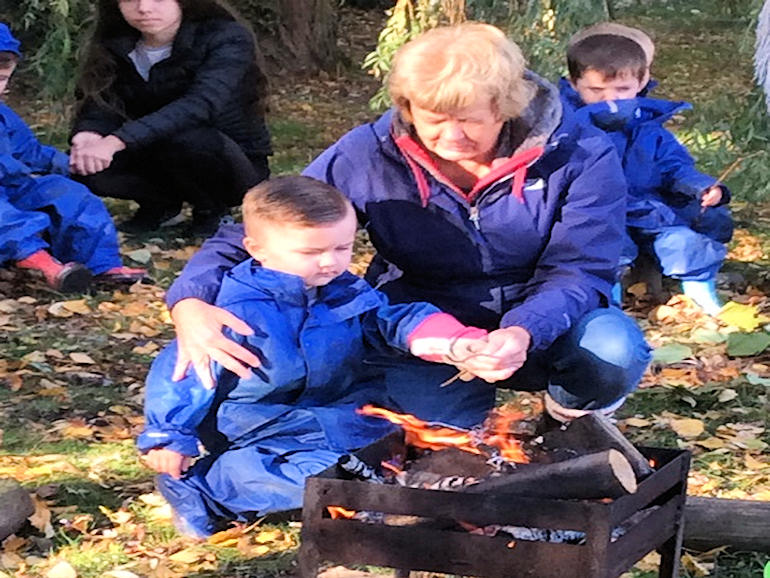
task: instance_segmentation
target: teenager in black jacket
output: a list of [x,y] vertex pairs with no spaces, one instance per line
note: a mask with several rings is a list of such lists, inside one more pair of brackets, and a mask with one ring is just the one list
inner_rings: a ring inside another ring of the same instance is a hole
[[205,234],[215,229],[221,217],[241,201],[246,190],[269,176],[267,157],[272,151],[264,118],[267,79],[259,67],[253,33],[237,19],[233,11],[217,0],[99,0],[95,28],[78,81],[79,103],[72,133],[71,170],[97,195],[136,200],[140,206],[135,215],[120,227],[128,231],[154,230],[177,215],[184,200],[193,205],[193,232]]

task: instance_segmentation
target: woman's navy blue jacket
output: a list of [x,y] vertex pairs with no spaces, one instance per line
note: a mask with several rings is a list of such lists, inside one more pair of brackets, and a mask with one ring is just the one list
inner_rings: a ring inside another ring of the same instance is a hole
[[154,65],[150,70],[148,82],[140,76],[128,55],[134,48],[139,34],[110,39],[107,46],[116,60],[116,79],[105,95],[107,102],[113,100],[122,108],[120,112],[89,99],[82,103],[74,123],[73,132],[90,131],[104,135],[113,134],[122,140],[129,149],[142,147],[192,128],[213,127],[233,139],[249,157],[271,154],[269,134],[260,108],[259,83],[264,77],[257,64],[253,36],[244,26],[232,20],[215,19],[197,22],[184,21],[175,38],[170,57]]
[[[142,452],[160,446],[190,456],[198,456],[198,440],[202,441],[210,452],[218,453],[231,446],[239,447],[292,430],[293,421],[304,412],[312,414],[326,438],[327,448],[342,451],[363,447],[388,432],[387,422],[357,415],[354,410],[367,403],[384,404],[382,383],[373,375],[368,375],[362,360],[369,349],[395,348],[408,354],[408,338],[425,319],[440,312],[427,303],[391,305],[382,293],[351,273],[345,273],[319,289],[316,297],[309,296],[300,277],[266,269],[249,260],[232,269],[225,277],[216,303],[247,322],[255,332],[249,337],[230,332],[228,336],[257,354],[263,363],[248,379],[243,379],[215,364],[217,387],[213,391],[203,387],[193,371],[179,383],[171,380],[176,357],[176,341],[163,350],[153,364],[147,380],[145,408],[146,426],[137,443]],[[292,447],[282,447],[283,452],[292,452]]]
[[[393,110],[375,122],[355,128],[313,161],[303,173],[334,185],[353,202],[362,225],[368,230],[377,253],[366,278],[395,302],[426,301],[457,317],[462,323],[488,329],[516,325],[526,328],[532,335],[532,349],[545,349],[585,314],[606,304],[614,280],[624,234],[626,185],[614,145],[598,129],[574,123],[567,115],[563,118],[557,89],[531,74],[529,78],[538,89],[528,108],[517,118],[505,124],[498,145],[498,156],[506,159],[470,192],[460,191],[440,173]],[[212,302],[223,272],[244,256],[238,227],[224,227],[196,254],[167,294],[170,306],[188,296]]]

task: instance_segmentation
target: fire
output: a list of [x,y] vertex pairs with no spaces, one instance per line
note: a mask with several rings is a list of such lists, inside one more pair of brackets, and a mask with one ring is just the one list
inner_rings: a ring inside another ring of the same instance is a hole
[[347,518],[352,518],[356,513],[355,511],[346,509],[338,506],[328,506],[327,509],[332,519]]
[[400,414],[370,405],[366,405],[357,411],[362,414],[382,418],[401,426],[404,430],[406,443],[415,447],[436,450],[454,447],[470,453],[480,454],[484,453],[477,447],[480,443],[494,447],[500,451],[500,455],[507,460],[524,464],[529,461],[521,447],[520,442],[508,435],[510,424],[522,418],[524,414],[506,414],[494,413],[485,425],[481,437],[472,431],[439,424],[430,423],[408,414]]

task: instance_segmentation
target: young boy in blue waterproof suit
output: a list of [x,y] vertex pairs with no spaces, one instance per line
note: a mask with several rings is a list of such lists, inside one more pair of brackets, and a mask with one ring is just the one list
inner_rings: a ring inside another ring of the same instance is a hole
[[[733,223],[727,204],[730,198],[729,190],[715,179],[698,171],[690,154],[663,125],[672,116],[691,107],[687,104],[643,97],[649,80],[649,67],[652,57],[652,42],[641,31],[618,25],[605,23],[579,33],[568,49],[569,81],[562,79],[560,89],[565,108],[573,110],[578,121],[593,124],[606,132],[613,142],[622,161],[628,186],[627,223],[629,238],[623,252],[621,268],[634,262],[639,250],[651,252],[659,262],[664,274],[681,280],[683,292],[710,315],[716,315],[721,308],[715,289],[715,278],[726,255],[725,243],[732,237]],[[620,299],[618,284],[616,298]]]
[[[85,187],[63,176],[68,174],[68,156],[54,148],[40,144],[24,121],[5,104],[0,104],[0,265],[12,261],[17,267],[40,271],[52,287],[62,292],[79,292],[87,289],[93,274],[104,280],[127,281],[142,280],[146,275],[145,270],[124,268],[119,255],[117,234],[110,215],[102,202]],[[7,25],[0,23],[0,96],[4,93],[21,54],[19,42],[12,35]]]
[[[150,466],[162,474],[158,479],[159,489],[175,510],[178,529],[197,536],[210,535],[225,520],[249,521],[264,514],[301,507],[304,479],[332,465],[340,455],[380,438],[390,427],[378,420],[357,415],[355,410],[366,403],[384,404],[383,387],[377,375],[365,370],[362,360],[368,347],[392,347],[437,362],[449,354],[463,359],[486,335],[486,331],[465,326],[428,303],[390,305],[385,296],[346,270],[351,258],[357,222],[351,203],[334,187],[307,177],[294,176],[265,181],[248,192],[244,200],[245,247],[252,257],[228,271],[215,302],[246,321],[255,332],[250,337],[229,334],[261,357],[261,366],[246,380],[216,365],[217,381],[216,389],[207,389],[194,373],[177,382],[172,380],[177,351],[176,342],[164,350],[153,364],[148,378],[145,404],[146,426],[137,443]],[[210,452],[188,469],[191,459],[198,455],[199,442]]]

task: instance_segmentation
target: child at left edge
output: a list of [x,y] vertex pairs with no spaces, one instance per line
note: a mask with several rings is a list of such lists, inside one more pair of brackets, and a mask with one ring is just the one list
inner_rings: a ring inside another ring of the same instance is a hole
[[[20,268],[41,272],[49,285],[62,292],[84,292],[95,275],[97,281],[132,282],[148,279],[146,270],[124,267],[120,257],[117,233],[110,215],[102,201],[82,185],[67,178],[69,167],[67,155],[49,146],[41,145],[27,125],[10,107],[0,101],[0,249],[0,265],[11,262]],[[0,22],[0,100],[21,57],[20,44],[6,24]]]
[[[216,389],[206,389],[194,371],[179,381],[173,381],[177,351],[175,342],[162,351],[148,374],[145,404],[146,427],[136,442],[148,465],[160,473],[156,484],[174,510],[176,527],[185,534],[205,538],[228,521],[250,522],[268,513],[301,508],[305,479],[334,464],[341,455],[379,439],[393,427],[386,422],[357,414],[355,410],[367,403],[388,407],[381,375],[365,363],[366,355],[390,347],[432,362],[459,363],[485,342],[487,331],[466,326],[428,303],[390,304],[384,295],[348,271],[357,225],[354,208],[341,192],[325,183],[301,175],[266,180],[247,192],[242,206],[246,236],[242,243],[252,257],[231,269],[223,280],[216,303],[246,321],[255,333],[247,337],[227,330],[228,336],[253,351],[262,362],[246,380],[215,363]],[[199,442],[209,453],[189,467],[192,459],[199,455]],[[491,381],[505,377],[482,374],[478,376]]]

